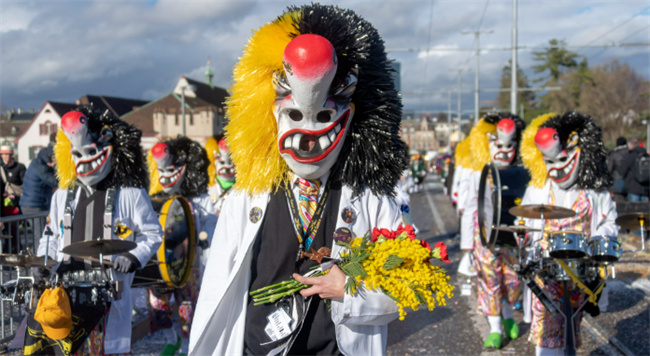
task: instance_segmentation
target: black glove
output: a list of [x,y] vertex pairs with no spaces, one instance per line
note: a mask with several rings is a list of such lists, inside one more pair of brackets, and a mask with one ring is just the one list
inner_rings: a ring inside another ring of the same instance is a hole
[[133,255],[129,253],[126,253],[119,256],[115,259],[113,268],[117,271],[123,273],[131,273],[140,268],[141,265],[138,259]]
[[44,280],[49,278],[50,276],[50,270],[43,266],[39,266],[35,267],[31,267],[31,272],[34,277],[38,280]]

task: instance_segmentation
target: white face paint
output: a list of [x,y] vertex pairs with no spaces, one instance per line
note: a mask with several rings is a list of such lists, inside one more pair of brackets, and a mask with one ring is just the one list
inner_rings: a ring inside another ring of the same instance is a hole
[[156,161],[159,180],[164,192],[171,195],[179,193],[184,179],[185,166],[181,159],[171,154],[169,148],[166,144],[161,142],[153,146],[151,150],[153,158]]
[[357,76],[356,70],[346,78],[346,82],[333,92],[331,88],[337,67],[337,58],[331,43],[321,36],[315,35],[301,35],[291,41],[285,50],[283,63],[286,75],[282,73],[275,73],[273,81],[277,96],[274,112],[278,125],[278,149],[290,169],[298,176],[307,179],[317,179],[330,170],[337,160],[354,114],[354,107],[350,102],[350,98],[356,88]]
[[217,173],[216,174],[220,181],[225,182],[235,182],[235,168],[233,163],[232,163],[228,148],[225,139],[220,139],[218,146],[218,151],[215,152],[215,164]]
[[544,158],[549,178],[556,183],[558,187],[565,190],[570,188],[577,182],[580,160],[580,154],[581,150],[578,144],[579,136],[576,132],[571,134],[566,145],[566,149],[562,149],[558,134],[553,128],[542,128],[537,133],[535,139],[535,143],[542,153]]
[[89,132],[88,127],[88,118],[78,111],[72,111],[65,114],[61,120],[61,125],[66,137],[70,140],[71,146],[71,155],[75,165],[77,179],[83,184],[88,187],[93,187],[107,177],[112,169],[111,161],[113,148],[109,143],[113,135],[111,130],[107,127],[103,128],[99,134],[94,135]]
[[497,168],[504,168],[510,166],[514,161],[516,153],[516,148],[517,144],[516,139],[516,127],[514,121],[508,118],[505,118],[500,120],[497,126],[497,134],[495,135],[488,132],[489,149],[492,161]]

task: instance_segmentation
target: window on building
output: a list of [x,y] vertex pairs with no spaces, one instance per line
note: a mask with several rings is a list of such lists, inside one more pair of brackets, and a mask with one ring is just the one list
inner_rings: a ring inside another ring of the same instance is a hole
[[175,114],[175,125],[178,126],[180,125],[179,121],[179,117],[178,114]]
[[42,146],[30,146],[28,150],[29,160],[32,160],[36,158],[41,148],[42,150]]
[[194,125],[194,119],[192,114],[190,112],[189,119],[189,125],[192,126]]

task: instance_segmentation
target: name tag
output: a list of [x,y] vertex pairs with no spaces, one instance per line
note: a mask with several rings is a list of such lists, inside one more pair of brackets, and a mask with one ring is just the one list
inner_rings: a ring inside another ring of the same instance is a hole
[[272,341],[276,341],[284,338],[290,335],[292,331],[291,328],[291,324],[293,320],[291,317],[283,307],[279,307],[276,309],[267,316],[267,324],[264,330],[267,335]]

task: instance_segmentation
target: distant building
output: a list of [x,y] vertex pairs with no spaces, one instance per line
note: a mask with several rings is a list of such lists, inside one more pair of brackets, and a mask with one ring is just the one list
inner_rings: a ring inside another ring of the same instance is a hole
[[[7,145],[13,147],[15,152],[17,149],[17,138],[29,127],[31,122],[36,115],[32,109],[28,112],[21,109],[12,109],[0,115],[0,145]],[[22,163],[19,159],[18,155],[16,151],[14,158],[18,161]]]
[[[123,116],[125,121],[138,127],[143,133],[142,146],[146,151],[161,139],[173,138],[185,132],[185,136],[204,144],[208,138],[223,133],[226,124],[225,115],[225,100],[228,95],[227,91],[212,84],[212,73],[209,67],[206,73],[207,83],[201,82],[182,76],[171,93]],[[185,104],[184,117],[182,105],[183,99]]]
[[416,150],[419,152],[425,152],[431,150],[437,150],[439,146],[436,140],[435,133],[428,121],[428,117],[423,117],[419,119],[403,120],[401,123],[401,137],[409,147],[410,150]]

